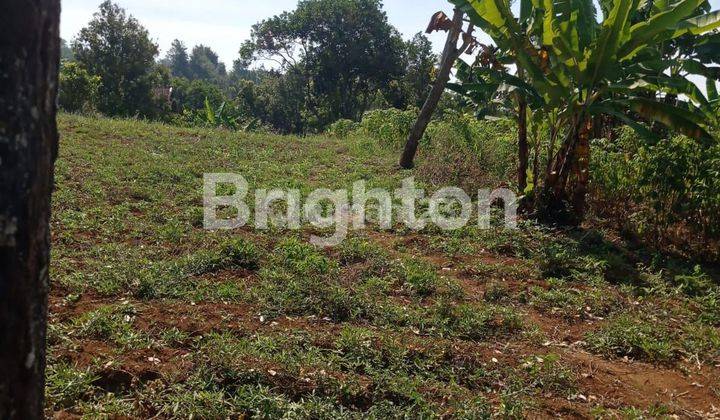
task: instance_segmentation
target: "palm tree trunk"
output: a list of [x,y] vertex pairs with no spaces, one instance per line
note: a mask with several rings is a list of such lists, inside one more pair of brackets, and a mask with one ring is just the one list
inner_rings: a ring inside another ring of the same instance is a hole
[[0,94],[0,370],[0,419],[40,419],[44,417],[45,343],[49,279],[50,237],[49,232],[50,196],[53,185],[54,162],[57,152],[58,138],[55,120],[60,47],[59,36],[60,0],[8,0],[3,2],[3,23],[0,27]]

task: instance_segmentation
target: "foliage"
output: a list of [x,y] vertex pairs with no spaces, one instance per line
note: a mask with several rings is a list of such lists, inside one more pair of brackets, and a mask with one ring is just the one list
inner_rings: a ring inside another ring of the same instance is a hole
[[264,59],[277,62],[286,73],[297,79],[301,84],[298,88],[304,95],[303,112],[315,118],[311,126],[320,129],[340,118],[358,120],[371,103],[376,91],[388,91],[391,82],[402,77],[404,44],[397,30],[389,24],[378,0],[304,0],[299,3],[296,9],[263,21],[253,26],[251,40],[245,42],[240,50],[244,60]]
[[171,85],[173,89],[172,104],[174,110],[179,112],[186,111],[195,111],[204,110],[206,99],[215,108],[225,101],[225,96],[222,90],[214,83],[202,80],[191,80],[184,78],[176,78],[172,79]]
[[60,108],[69,112],[89,112],[96,109],[101,81],[100,76],[93,76],[78,63],[74,62],[63,61],[60,66],[58,104]]
[[360,126],[359,124],[351,120],[341,119],[329,125],[327,129],[327,133],[333,136],[340,138],[344,138],[359,128]]
[[[650,235],[655,241],[675,243],[686,250],[694,250],[697,255],[712,259],[719,257],[711,250],[711,244],[720,237],[715,215],[720,214],[720,147],[716,144],[706,147],[684,136],[674,136],[649,145],[636,135],[625,129],[615,141],[599,140],[594,143],[596,150],[592,164],[595,177],[592,190],[598,214],[610,217],[643,235]],[[693,249],[704,243],[708,245],[707,249]],[[682,233],[689,228],[692,234]]]
[[363,116],[360,126],[363,131],[374,138],[382,145],[395,148],[400,146],[407,137],[417,116],[417,109],[409,109],[404,111],[394,108],[368,111]]
[[655,222],[665,227],[678,222],[685,222],[706,236],[719,237],[720,227],[717,223],[717,216],[720,212],[720,145],[716,144],[706,147],[686,137],[676,136],[647,147],[640,148],[638,155],[638,182],[640,195],[645,198],[644,202],[653,210]]
[[198,45],[193,48],[190,56],[188,66],[188,71],[191,78],[195,79],[220,81],[227,76],[225,65],[219,61],[218,55],[209,47],[202,45]]
[[421,108],[430,93],[435,73],[435,69],[437,62],[437,58],[432,49],[432,44],[428,38],[422,33],[417,33],[413,38],[406,42],[405,47],[405,73],[402,78],[395,82],[391,82],[391,89],[395,88],[393,83],[398,83],[400,92],[397,98],[391,99],[392,105],[398,108],[403,108],[407,106]]
[[74,59],[74,55],[72,50],[68,44],[66,40],[61,38],[60,40],[61,60],[66,61],[71,61]]
[[270,125],[277,131],[284,134],[293,133],[301,133],[320,129],[321,125],[317,115],[311,112],[306,106],[306,79],[301,75],[295,72],[288,72],[284,74],[274,72],[264,75],[254,91],[255,100],[254,115],[264,123]]
[[190,78],[191,74],[189,64],[189,58],[187,48],[183,42],[177,39],[175,39],[172,43],[171,47],[164,60],[166,66],[170,69],[172,76],[179,77]]
[[471,193],[475,192],[480,188],[493,188],[512,179],[516,164],[515,148],[517,143],[514,132],[515,124],[506,120],[479,120],[467,113],[447,111],[443,116],[430,122],[425,135],[426,149],[418,166],[418,171],[427,179],[432,180],[433,185],[456,185]]
[[158,53],[158,46],[152,42],[146,29],[133,17],[126,14],[125,10],[107,0],[100,5],[99,11],[95,13],[88,26],[82,29],[72,45],[75,58],[89,73],[100,77],[102,81],[99,92],[98,110],[108,115],[131,116],[137,114],[151,117],[155,112],[155,105],[152,93],[155,64],[154,59]]
[[608,115],[620,119],[647,137],[654,137],[653,133],[629,115],[628,111],[698,140],[711,140],[706,123],[712,111],[707,98],[686,76],[690,73],[714,77],[691,49],[661,60],[664,43],[688,36],[698,43],[704,40],[699,36],[720,27],[720,12],[706,14],[705,0],[685,0],[677,4],[655,3],[644,19],[636,19],[646,3],[635,0],[618,0],[603,3],[603,20],[598,24],[596,6],[591,0],[582,0],[576,3],[523,0],[519,18],[515,17],[508,3],[497,0],[450,0],[470,16],[470,20],[490,35],[501,51],[508,53],[523,72],[521,77],[510,75],[508,70],[492,60],[480,61],[476,80],[464,83],[467,91],[489,90],[489,96],[506,91],[508,87],[526,99],[532,109],[553,119],[552,140],[560,133],[565,137],[556,148],[552,142],[547,157],[553,162],[548,166],[539,211],[541,217],[564,223],[579,223],[584,215],[589,176],[589,136],[597,116]]
[[[497,186],[511,178],[515,163],[514,148],[516,142],[512,122],[500,120],[479,120],[468,114],[450,110],[446,111],[431,121],[423,139],[425,145],[419,159],[417,170],[420,177],[434,185],[441,186],[456,185],[470,193],[481,188],[488,188]],[[368,111],[364,115],[359,127],[360,132],[370,136],[385,147],[398,148],[404,143],[417,116],[417,109],[400,110],[392,108],[388,109]]]
[[257,120],[251,117],[245,116],[233,103],[227,102],[223,102],[215,109],[206,98],[204,105],[203,121],[205,126],[214,127],[220,127],[233,130],[238,130],[249,131],[258,127]]

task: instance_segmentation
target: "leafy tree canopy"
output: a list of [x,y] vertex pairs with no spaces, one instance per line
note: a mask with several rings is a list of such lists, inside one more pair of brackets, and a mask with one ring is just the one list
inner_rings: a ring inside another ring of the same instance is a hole
[[398,31],[389,24],[379,0],[302,0],[295,11],[287,12],[263,21],[253,26],[250,40],[244,43],[240,51],[242,58],[248,62],[257,59],[272,61],[278,64],[284,71],[297,73],[305,77],[305,90],[310,94],[306,98],[310,112],[323,124],[342,118],[358,119],[367,108],[378,90],[387,91],[392,80],[401,78],[404,73],[403,61],[404,43]]
[[106,0],[100,6],[87,27],[83,28],[72,46],[76,59],[91,74],[100,76],[102,80],[100,88],[98,107],[100,111],[109,115],[132,115],[136,114],[149,115],[153,111],[152,88],[153,73],[155,66],[155,58],[158,53],[158,46],[152,42],[146,29],[133,17],[126,14],[125,10],[110,1]]
[[213,80],[220,80],[227,76],[225,64],[219,61],[218,55],[209,47],[202,45],[198,45],[193,48],[189,62],[189,69],[192,79]]
[[163,62],[170,70],[172,75],[176,77],[182,77],[189,78],[190,76],[189,57],[186,46],[182,41],[175,39],[172,43],[171,47],[166,56]]

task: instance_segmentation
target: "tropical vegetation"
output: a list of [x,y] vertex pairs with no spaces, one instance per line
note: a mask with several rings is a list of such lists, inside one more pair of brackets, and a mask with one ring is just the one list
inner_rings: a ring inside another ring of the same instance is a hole
[[[707,55],[703,46],[717,41],[719,35],[712,30],[720,26],[720,11],[706,13],[707,0],[686,0],[675,3],[632,0],[602,1],[598,10],[592,0],[564,1],[521,0],[519,17],[514,16],[509,4],[501,0],[451,0],[455,5],[467,14],[470,20],[490,36],[505,57],[521,71],[513,77],[498,60],[483,60],[472,70],[477,78],[465,81],[463,89],[476,95],[487,96],[487,90],[511,88],[528,103],[532,112],[549,123],[549,141],[543,186],[536,193],[540,218],[577,223],[583,218],[590,177],[590,141],[597,129],[602,129],[603,117],[610,117],[630,126],[651,141],[658,141],[658,133],[637,122],[635,116],[654,122],[699,141],[713,142],[708,123],[716,114],[712,105],[717,69],[707,67],[705,62],[718,59]],[[710,80],[710,99],[688,78],[689,74],[702,75]],[[683,41],[691,47],[668,49],[668,45],[678,45]]]

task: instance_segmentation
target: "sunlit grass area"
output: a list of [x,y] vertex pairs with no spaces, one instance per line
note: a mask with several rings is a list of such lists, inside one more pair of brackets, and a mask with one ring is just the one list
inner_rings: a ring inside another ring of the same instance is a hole
[[416,176],[419,185],[432,189],[444,184],[433,170],[444,157],[425,153],[414,171],[397,170],[398,148],[359,131],[345,136],[320,135],[301,137],[173,127],[157,123],[61,115],[59,122],[62,137],[53,202],[53,252],[49,331],[47,413],[98,416],[226,418],[230,417],[303,418],[435,418],[544,417],[564,412],[568,417],[608,417],[707,416],[719,405],[720,294],[716,273],[690,263],[638,250],[611,233],[596,229],[556,230],[523,221],[519,229],[467,227],[450,233],[431,228],[417,233],[397,224],[387,232],[374,227],[353,233],[338,247],[320,250],[307,242],[314,229],[257,231],[247,227],[233,231],[210,232],[203,229],[203,173],[230,172],[242,174],[253,187],[299,189],[304,196],[315,188],[350,189],[357,179],[393,191],[405,177]]

